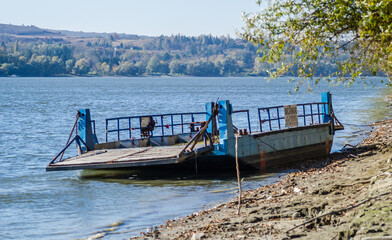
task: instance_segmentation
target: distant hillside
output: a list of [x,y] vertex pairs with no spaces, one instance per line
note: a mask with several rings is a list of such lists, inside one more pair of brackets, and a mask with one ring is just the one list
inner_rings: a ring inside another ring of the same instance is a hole
[[25,35],[47,35],[51,36],[53,35],[57,35],[57,33],[53,31],[45,30],[32,25],[30,26],[22,26],[7,24],[0,24],[0,33],[3,34]]
[[61,30],[43,29],[32,25],[28,26],[21,25],[23,26],[8,24],[0,24],[0,34],[4,34],[24,36],[43,36],[47,37],[54,36],[70,37],[79,38],[106,38],[111,35],[115,34],[124,39],[133,40],[144,38],[149,38],[146,36],[140,36],[133,34],[129,34],[105,33],[87,32],[77,31]]
[[[182,76],[186,75],[193,76],[267,76],[269,71],[275,69],[275,65],[258,61],[258,57],[262,54],[257,52],[258,46],[240,39],[234,39],[227,36],[220,36],[204,35],[187,37],[179,34],[168,36],[150,37],[131,34],[81,32],[62,30],[52,30],[39,28],[35,26],[19,26],[7,24],[0,24],[0,76],[61,76],[65,75],[88,76]],[[315,75],[324,76],[336,70],[337,66],[327,59],[319,62],[319,66]],[[295,65],[290,74],[295,76],[297,70]]]
[[59,34],[60,34],[63,36],[73,37],[88,38],[105,38],[109,37],[114,34],[118,35],[120,38],[132,40],[136,40],[142,38],[147,38],[149,37],[130,34],[125,34],[109,33],[105,33],[87,32],[77,31],[61,30],[57,30]]

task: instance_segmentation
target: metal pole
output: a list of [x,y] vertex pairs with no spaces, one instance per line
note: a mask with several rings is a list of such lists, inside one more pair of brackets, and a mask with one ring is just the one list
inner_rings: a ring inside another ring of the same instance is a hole
[[250,119],[249,110],[247,110],[248,123],[249,133],[250,135],[251,133],[251,128]]
[[319,123],[320,125],[321,123],[320,110],[319,105],[321,104],[317,104],[318,117]]
[[162,136],[164,136],[164,131],[163,120],[163,116],[161,116],[161,124]]
[[117,133],[118,137],[118,142],[120,139],[120,133],[119,128],[120,130],[119,123],[119,119],[117,119],[117,131],[118,135]]
[[172,132],[171,130],[172,134],[173,136],[174,134],[174,130],[173,119],[173,115],[171,115],[171,128]]
[[181,132],[184,133],[183,122],[183,114],[181,114]]
[[140,132],[140,136],[144,135],[143,134],[142,129],[142,120],[140,116],[139,118],[139,122]]
[[310,104],[309,103],[311,114],[311,124],[313,125],[314,122],[313,117],[313,107],[312,106],[314,105]]
[[129,139],[131,139],[132,138],[131,133],[131,118],[128,118],[129,122]]
[[106,136],[105,141],[108,142],[108,121],[106,118]]
[[239,215],[240,214],[241,204],[241,198],[242,192],[241,183],[240,174],[238,158],[238,135],[236,135],[236,141],[235,145],[236,159],[235,157],[236,162],[236,166],[237,178],[239,191],[238,202],[238,210],[237,214]]
[[258,109],[259,125],[260,125],[260,132],[262,132],[262,127],[261,118],[260,109]]
[[271,120],[270,113],[270,109],[267,109],[268,119],[269,123],[270,131],[272,131]]

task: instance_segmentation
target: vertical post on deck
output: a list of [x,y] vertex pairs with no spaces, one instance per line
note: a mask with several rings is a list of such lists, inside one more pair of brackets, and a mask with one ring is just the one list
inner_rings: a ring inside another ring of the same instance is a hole
[[174,124],[173,115],[171,115],[171,134],[174,135]]
[[332,118],[332,97],[330,92],[324,92],[322,93],[321,94],[321,99],[323,103],[325,103],[327,104],[323,104],[322,108],[323,118],[323,123],[326,123],[330,122],[331,124],[331,130],[330,128],[331,134],[334,134],[335,131],[334,126],[334,121]]
[[247,110],[247,118],[248,122],[249,134],[253,133],[252,132],[251,130],[251,126],[250,119],[249,110]]
[[[218,135],[217,131],[217,127],[216,118],[214,117],[211,121],[207,128],[207,132],[211,134],[212,135]],[[210,118],[211,117],[215,102],[209,102],[205,104],[206,116],[206,120],[207,122]]]
[[105,122],[107,123],[105,123],[106,127],[106,128],[105,135],[106,133],[105,137],[105,141],[108,142],[108,121],[107,118]]
[[161,119],[161,126],[162,134],[162,138],[164,135],[164,129],[163,120],[164,116],[162,114]]
[[220,101],[218,102],[219,106],[219,118],[218,116],[219,122],[219,150],[233,157],[235,156],[235,150],[234,152],[235,144],[234,133],[232,119],[232,106],[228,100],[226,101]]
[[272,131],[271,118],[270,113],[270,109],[267,109],[268,118],[270,131]]
[[132,138],[131,130],[132,132],[131,125],[131,118],[128,118],[129,127],[128,125],[129,129],[129,139],[133,139]]
[[317,113],[318,117],[318,123],[321,124],[320,110],[320,106],[319,105],[321,104],[317,104],[317,109],[318,115]]
[[312,104],[308,105],[310,106],[310,110],[311,114],[310,112],[311,116],[311,125],[315,124],[314,123],[313,116],[313,105]]
[[85,150],[93,150],[94,148],[94,139],[92,130],[92,126],[90,113],[89,109],[81,109],[79,110],[80,114],[78,121],[78,132],[80,137],[86,144],[87,149]]
[[322,105],[323,123],[327,123],[331,120],[330,115],[331,117],[331,94],[328,92],[324,92],[322,93],[321,94],[321,102],[327,104],[322,104]]
[[262,127],[261,116],[260,109],[258,109],[259,125],[260,127],[260,132],[262,132]]
[[118,141],[120,141],[120,122],[118,118],[117,120],[117,129]]
[[181,133],[184,133],[183,120],[183,114],[181,114]]
[[237,213],[238,215],[240,214],[241,204],[242,189],[241,184],[240,174],[238,158],[238,135],[235,135],[235,153],[236,169],[238,185],[239,190],[238,203],[238,209]]

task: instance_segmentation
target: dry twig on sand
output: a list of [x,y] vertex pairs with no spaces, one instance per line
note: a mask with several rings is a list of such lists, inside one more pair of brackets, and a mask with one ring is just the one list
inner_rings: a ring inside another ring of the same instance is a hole
[[307,224],[310,223],[315,220],[319,219],[328,215],[341,213],[341,212],[349,210],[357,207],[369,201],[377,198],[383,196],[390,194],[391,192],[386,192],[364,200],[358,203],[342,209],[331,211],[327,213],[321,215],[310,219],[305,222],[294,227],[286,231],[286,235],[287,234],[291,231],[299,227]]

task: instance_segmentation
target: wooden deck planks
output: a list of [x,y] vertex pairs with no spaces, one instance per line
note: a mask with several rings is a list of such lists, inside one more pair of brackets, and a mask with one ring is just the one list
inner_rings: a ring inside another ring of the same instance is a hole
[[81,164],[104,163],[109,163],[127,161],[155,160],[159,159],[174,158],[178,155],[183,148],[183,146],[173,146],[167,147],[156,147],[136,148],[118,149],[98,150],[92,151],[85,154],[67,159],[61,162],[58,162],[51,165],[58,165]]
[[[54,163],[47,166],[47,171],[71,170],[82,169],[103,169],[127,167],[134,167],[158,165],[172,164],[180,162],[178,156],[183,149],[185,145],[178,145],[176,146],[153,147],[133,148],[107,149],[108,150],[96,150],[77,156],[63,160],[63,161]],[[203,147],[205,144],[197,144],[196,147]]]

